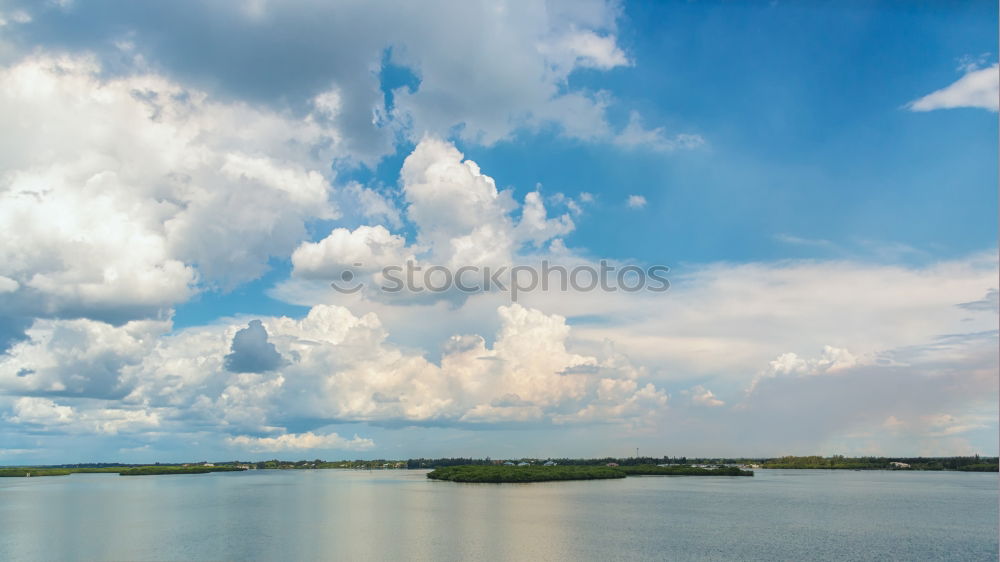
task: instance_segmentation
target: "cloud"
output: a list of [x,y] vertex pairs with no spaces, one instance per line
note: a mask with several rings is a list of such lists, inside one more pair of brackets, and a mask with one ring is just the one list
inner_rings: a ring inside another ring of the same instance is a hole
[[532,406],[531,402],[526,401],[522,399],[516,394],[508,393],[499,398],[495,399],[490,402],[490,406],[499,408],[512,407],[521,407]]
[[160,321],[133,321],[117,327],[103,322],[82,319],[68,320],[57,320],[37,319],[26,332],[26,338],[14,345],[0,361],[0,391],[18,394],[42,394],[98,398],[122,398],[127,392],[122,382],[122,371],[129,366],[139,364],[152,349],[158,337],[169,331],[169,323]]
[[12,415],[6,417],[10,423],[35,426],[43,431],[53,431],[81,434],[98,434],[115,435],[121,432],[135,432],[146,431],[159,427],[161,422],[158,414],[141,409],[97,408],[81,411],[69,406],[61,405],[49,399],[37,397],[20,397],[14,402]]
[[572,65],[603,70],[608,70],[621,66],[627,66],[631,64],[625,53],[616,45],[616,38],[612,35],[601,36],[591,31],[572,31],[542,48],[549,54],[556,54],[555,58],[566,57],[573,59]]
[[646,198],[641,195],[629,195],[626,200],[627,206],[632,209],[640,209],[646,206],[647,202]]
[[929,424],[934,430],[930,433],[930,437],[939,437],[955,435],[964,433],[981,428],[988,428],[993,423],[995,423],[995,417],[987,415],[966,415],[956,416],[949,414],[939,414],[931,416],[924,416],[923,420]]
[[958,307],[966,310],[979,312],[982,311],[990,311],[996,313],[1000,313],[1000,292],[995,288],[989,288],[982,299],[957,304]]
[[349,201],[343,206],[347,209],[356,209],[364,218],[375,221],[382,221],[394,228],[400,228],[402,224],[400,211],[388,193],[384,193],[378,190],[365,187],[353,181],[341,191],[342,196]]
[[30,449],[5,448],[0,450],[0,456],[17,455],[27,454],[35,451]]
[[[536,246],[540,246],[553,239],[567,235],[574,230],[575,226],[570,216],[566,214],[553,218],[548,218],[546,209],[539,191],[534,191],[525,195],[521,217],[515,229],[514,234],[515,239],[520,242],[529,241]],[[572,200],[568,200],[569,207],[572,211]]]
[[31,15],[27,12],[23,10],[17,10],[7,13],[0,12],[0,27],[3,27],[14,24],[23,24],[30,23],[32,19]]
[[805,376],[832,373],[866,363],[869,360],[858,358],[845,349],[837,348],[829,345],[824,347],[822,354],[819,358],[807,359],[801,358],[795,353],[785,353],[770,362],[768,368],[758,373],[749,386],[748,392],[752,392],[762,379],[786,376]]
[[391,234],[384,226],[362,226],[352,231],[345,228],[336,228],[324,239],[315,243],[303,243],[292,253],[292,262],[295,274],[307,278],[342,280],[341,275],[346,271],[360,271],[375,272],[388,265],[398,265],[414,259],[412,250],[406,247],[406,242],[403,237]]
[[995,64],[985,68],[968,68],[966,74],[952,84],[907,104],[908,110],[921,112],[942,109],[960,108],[964,107],[985,109],[996,112],[1000,103],[1000,65]]
[[[576,227],[569,213],[581,211],[573,200],[560,193],[550,196],[549,201],[571,211],[551,217],[540,191],[528,192],[519,206],[508,190],[498,190],[492,177],[483,173],[475,162],[465,159],[453,144],[433,137],[425,137],[404,161],[401,178],[406,218],[417,233],[412,243],[382,226],[361,226],[354,229],[334,228],[326,238],[316,242],[304,242],[292,253],[293,280],[278,289],[285,295],[303,290],[330,293],[329,287],[320,283],[300,283],[300,281],[334,281],[347,290],[356,286],[371,289],[387,284],[382,272],[388,266],[404,267],[409,261],[426,271],[431,266],[446,266],[453,272],[464,266],[507,267],[533,252],[550,253],[561,247],[561,239]],[[413,277],[418,290],[393,297],[419,301],[448,299],[463,300],[467,293],[434,293],[423,291],[424,274],[420,273]],[[390,298],[386,293],[369,290],[362,295],[375,300]]]
[[224,366],[229,371],[237,373],[259,373],[276,370],[287,362],[276,349],[273,343],[269,343],[267,332],[260,320],[252,320],[247,328],[237,331],[232,342],[232,352],[224,357]]
[[71,407],[58,405],[51,400],[42,398],[22,397],[15,402],[13,415],[9,419],[15,423],[31,423],[40,424],[44,423],[57,424],[67,424],[73,421],[75,417],[75,412]]
[[[547,310],[569,309],[569,315],[602,315],[608,321],[571,323],[561,315],[518,304],[485,309],[491,295],[474,298],[445,315],[433,304],[398,306],[367,302],[381,313],[353,312],[341,306],[316,304],[303,319],[259,317],[267,341],[287,362],[274,371],[232,374],[224,365],[237,333],[247,329],[248,320],[232,320],[165,333],[162,326],[112,325],[89,320],[38,320],[26,339],[0,360],[1,381],[6,395],[33,400],[10,408],[6,423],[46,434],[155,431],[158,435],[183,435],[197,430],[224,437],[309,432],[330,423],[409,424],[449,427],[614,425],[621,432],[652,432],[708,455],[703,441],[744,443],[769,455],[779,441],[799,453],[851,442],[858,431],[875,432],[873,439],[901,454],[906,445],[977,434],[994,426],[960,418],[967,411],[986,416],[996,392],[996,311],[955,306],[981,297],[984,284],[995,283],[995,262],[973,260],[915,268],[820,262],[710,266],[677,281],[681,297],[652,299],[647,295],[602,294],[600,299],[559,293],[544,300]],[[490,341],[479,332],[462,332],[435,342],[433,335],[459,325],[467,315],[475,326],[497,322]],[[394,326],[415,327],[429,343],[421,346],[384,324],[383,317]],[[956,423],[932,425],[916,418],[935,413],[956,416]],[[881,425],[890,415],[908,425],[892,433]],[[672,401],[668,390],[674,386],[685,399]],[[87,367],[103,356],[104,371]],[[724,403],[715,392],[742,398]],[[434,348],[443,350],[438,360],[427,359]],[[806,425],[791,420],[820,416]]]
[[709,390],[700,385],[698,385],[685,392],[691,397],[692,403],[702,406],[713,407],[725,406],[725,402],[717,398],[712,391]]
[[401,174],[402,189],[408,205],[406,214],[418,230],[418,242],[431,248],[436,263],[467,265],[508,262],[513,243],[513,223],[508,215],[516,206],[509,192],[498,190],[493,178],[482,173],[475,162],[463,159],[463,155],[450,143],[429,137],[421,141],[404,162]]
[[920,266],[887,265],[851,260],[794,260],[737,264],[721,263],[676,267],[670,272],[671,287],[669,293],[601,293],[600,298],[584,293],[566,292],[526,293],[520,302],[571,318],[602,318],[603,322],[578,322],[573,326],[576,341],[596,346],[609,339],[628,356],[642,364],[654,364],[665,373],[685,373],[688,377],[719,376],[746,386],[760,368],[786,352],[806,357],[827,346],[848,350],[856,357],[865,357],[884,350],[929,343],[942,334],[996,331],[996,312],[972,311],[955,305],[981,299],[985,288],[996,288],[997,260],[992,254],[977,255]]
[[351,439],[344,438],[335,433],[323,434],[315,434],[311,432],[296,434],[286,434],[275,437],[254,437],[242,435],[226,438],[227,444],[234,447],[245,449],[251,452],[278,452],[297,451],[315,449],[329,449],[363,451],[373,448],[375,444],[371,439],[363,438],[356,435]]
[[[73,335],[75,348],[100,353],[101,346],[132,345],[113,354],[113,368],[94,381],[81,376],[69,361],[59,359],[60,347],[19,344],[0,363],[5,393],[33,393],[57,383],[101,390],[84,394],[71,387],[61,394],[73,399],[73,406],[39,398],[17,403],[11,422],[53,426],[65,432],[70,421],[125,423],[131,418],[111,413],[128,410],[138,420],[169,420],[159,431],[177,432],[189,426],[215,429],[223,433],[283,431],[283,427],[301,420],[352,422],[419,422],[443,425],[505,422],[544,423],[550,419],[565,423],[629,423],[658,416],[667,396],[652,384],[636,382],[645,375],[620,354],[605,351],[585,356],[565,349],[571,331],[563,318],[513,304],[495,309],[501,326],[491,347],[480,335],[453,336],[438,364],[426,360],[420,350],[412,351],[387,343],[387,334],[374,314],[357,317],[344,308],[317,304],[304,319],[272,318],[251,321],[248,328],[229,324],[198,327],[142,340],[141,345],[125,337],[126,327],[90,326],[94,321],[47,321],[51,324],[88,323],[87,330]],[[14,371],[33,364],[40,372],[20,377]],[[107,388],[114,389],[109,402],[84,400],[82,396],[108,396]],[[51,363],[65,370],[52,373],[42,367]]]
[[[104,60],[121,61],[108,71],[119,72],[120,67],[150,61],[175,80],[213,87],[212,94],[295,110],[304,115],[315,98],[331,109],[323,122],[343,133],[340,149],[353,161],[373,165],[393,150],[397,138],[418,141],[425,133],[459,136],[463,141],[491,145],[525,131],[551,130],[566,137],[593,142],[616,142],[607,112],[616,102],[609,93],[576,86],[570,77],[579,70],[604,72],[633,63],[618,41],[617,26],[622,10],[617,2],[601,0],[534,2],[503,7],[492,4],[437,0],[422,6],[399,7],[398,3],[384,0],[363,3],[294,1],[277,3],[254,2],[231,4],[182,0],[168,5],[145,4],[130,10],[107,10],[84,2],[67,12],[51,7],[33,8],[35,24],[21,27],[12,41],[19,52],[30,53],[43,44],[54,50],[94,51]],[[416,83],[391,91],[392,104],[386,104],[379,70],[384,61],[413,74]],[[131,48],[124,52],[117,46],[128,43]]]
[[[801,443],[803,448],[822,440],[842,442],[851,436],[869,433],[875,442],[880,442],[883,452],[899,454],[913,449],[916,443],[988,428],[996,429],[996,399],[998,388],[994,371],[998,368],[995,353],[981,349],[955,360],[949,360],[943,370],[930,358],[904,365],[879,363],[855,366],[808,376],[774,378],[762,382],[755,392],[738,405],[734,417],[756,418],[766,426],[761,431],[777,431],[788,444]],[[967,444],[962,454],[976,452]],[[996,345],[995,334],[991,344]]]
[[262,275],[271,256],[286,256],[305,236],[305,221],[337,217],[337,211],[329,201],[329,162],[337,153],[339,133],[321,124],[322,104],[302,120],[239,102],[214,101],[209,95],[149,73],[107,78],[94,58],[83,56],[49,56],[40,53],[0,69],[0,125],[7,133],[0,142],[0,241],[1,307],[24,316],[83,317],[118,323],[160,315],[204,287],[231,287]]
[[626,127],[613,136],[613,143],[621,147],[632,149],[636,148],[661,152],[700,148],[707,144],[704,138],[696,134],[678,134],[670,137],[662,127],[647,130],[642,124],[642,120],[638,112],[632,110]]
[[811,247],[821,249],[838,251],[840,248],[836,244],[829,240],[816,238],[808,238],[782,233],[774,235],[774,239],[780,242],[791,245]]
[[16,291],[20,288],[20,284],[15,280],[6,277],[0,276],[0,294],[7,293],[11,293]]
[[553,421],[558,424],[587,422],[616,423],[637,426],[644,425],[655,426],[659,416],[650,414],[663,413],[666,409],[669,397],[665,391],[656,388],[651,382],[641,387],[635,380],[626,380],[602,378],[599,382],[596,399],[577,411],[555,417]]

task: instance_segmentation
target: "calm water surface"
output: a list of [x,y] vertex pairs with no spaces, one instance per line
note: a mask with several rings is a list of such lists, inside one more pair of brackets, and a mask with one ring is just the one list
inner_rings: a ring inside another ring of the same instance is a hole
[[740,559],[768,560],[998,560],[998,474],[758,470],[755,478],[633,477],[622,480],[496,485],[427,481],[423,471],[378,471],[301,470],[131,477],[102,473],[40,478],[0,478],[0,560],[114,559],[119,560],[233,559],[452,560],[487,559],[532,560]]

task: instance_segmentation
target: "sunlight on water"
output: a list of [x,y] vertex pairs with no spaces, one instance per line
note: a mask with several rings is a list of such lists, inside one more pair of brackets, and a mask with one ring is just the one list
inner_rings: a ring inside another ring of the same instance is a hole
[[345,560],[592,559],[708,559],[997,560],[997,474],[933,472],[759,471],[754,478],[633,477],[622,480],[496,485],[427,481],[423,471],[324,471],[252,471],[241,473],[123,478],[113,474],[76,474],[64,477],[0,479],[0,559],[341,559]]

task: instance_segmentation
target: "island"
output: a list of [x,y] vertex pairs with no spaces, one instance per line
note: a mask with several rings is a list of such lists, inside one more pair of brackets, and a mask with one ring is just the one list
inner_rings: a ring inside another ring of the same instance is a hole
[[499,465],[462,465],[437,468],[426,474],[429,479],[471,483],[518,483],[575,480],[616,479],[630,476],[753,476],[753,472],[735,467],[696,467],[684,465],[672,466],[641,465],[621,466],[552,465],[548,466],[529,465],[524,466]]

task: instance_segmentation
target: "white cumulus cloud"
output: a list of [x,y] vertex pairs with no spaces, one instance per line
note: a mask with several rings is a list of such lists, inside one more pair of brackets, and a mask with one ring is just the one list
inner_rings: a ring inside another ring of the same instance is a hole
[[311,431],[297,434],[286,434],[275,437],[254,437],[242,435],[233,437],[229,437],[225,440],[231,446],[245,449],[251,452],[276,452],[297,451],[313,449],[363,450],[372,449],[376,445],[371,439],[363,438],[356,435],[351,439],[344,438],[335,433],[323,434],[316,434]]
[[1000,103],[1000,66],[994,64],[985,68],[971,69],[959,79],[950,85],[911,102],[906,106],[912,111],[918,112],[965,107],[985,109],[996,112]]
[[34,55],[0,70],[0,126],[6,133],[0,140],[0,270],[6,295],[23,315],[96,317],[117,322],[155,314],[189,298],[202,285],[232,286],[263,274],[270,256],[286,256],[305,236],[305,221],[338,216],[329,199],[329,161],[335,156],[339,135],[310,116],[300,119],[237,102],[221,102],[152,73],[104,79],[94,58]]

